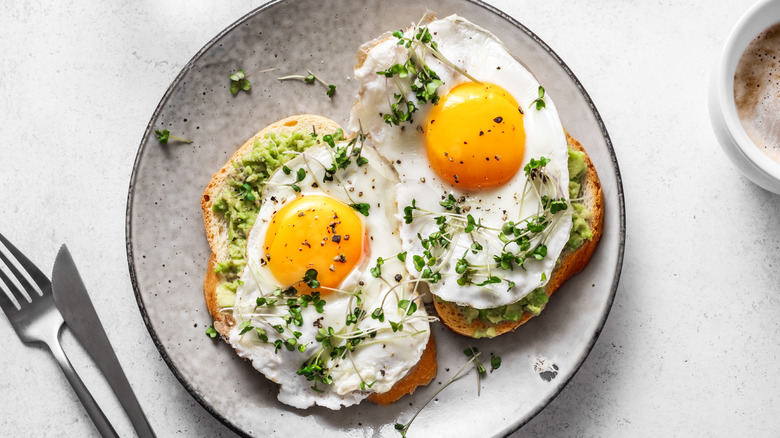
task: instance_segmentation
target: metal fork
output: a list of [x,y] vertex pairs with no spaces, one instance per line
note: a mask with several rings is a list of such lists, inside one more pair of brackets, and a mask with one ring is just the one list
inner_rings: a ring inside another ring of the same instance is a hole
[[61,346],[59,336],[64,323],[63,317],[55,306],[50,280],[0,233],[0,241],[43,293],[39,294],[35,287],[17,268],[0,248],[0,259],[27,293],[29,301],[18,287],[0,267],[0,281],[16,299],[18,308],[0,287],[0,305],[20,338],[26,344],[41,343],[46,344],[58,363],[102,437],[119,437],[114,429],[72,366]]

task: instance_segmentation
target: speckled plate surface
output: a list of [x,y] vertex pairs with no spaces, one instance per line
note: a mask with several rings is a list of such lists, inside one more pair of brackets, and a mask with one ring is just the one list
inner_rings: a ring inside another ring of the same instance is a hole
[[[134,165],[127,205],[127,250],[131,277],[142,315],[161,354],[179,380],[206,409],[238,433],[251,436],[398,436],[392,424],[405,421],[467,360],[461,351],[469,344],[504,358],[501,368],[483,379],[479,398],[473,371],[443,391],[419,416],[410,430],[410,436],[506,436],[526,423],[559,393],[584,361],[601,330],[614,299],[623,259],[625,228],[623,192],[617,162],[606,130],[589,96],[563,61],[528,29],[501,12],[477,2],[458,0],[339,1],[299,0],[268,3],[247,15],[218,35],[193,57],[168,89],[150,121]],[[554,295],[545,311],[515,332],[492,340],[475,341],[456,336],[438,323],[432,327],[438,343],[439,373],[434,383],[388,408],[366,403],[337,411],[316,408],[301,411],[277,402],[277,388],[236,355],[227,344],[208,338],[203,331],[212,323],[202,298],[202,282],[209,253],[199,203],[204,186],[241,143],[262,127],[278,119],[298,113],[318,113],[345,124],[357,88],[351,71],[358,46],[383,31],[403,27],[423,16],[427,6],[441,16],[457,13],[493,32],[533,72],[555,100],[565,127],[585,145],[600,175],[606,200],[606,218],[603,239],[590,264]],[[310,68],[339,87],[333,100],[328,99],[321,87],[275,80],[280,75],[301,73]],[[251,76],[252,92],[230,95],[228,75],[241,67],[248,73],[274,67],[275,71]],[[153,131],[164,127],[194,143],[159,145]]]

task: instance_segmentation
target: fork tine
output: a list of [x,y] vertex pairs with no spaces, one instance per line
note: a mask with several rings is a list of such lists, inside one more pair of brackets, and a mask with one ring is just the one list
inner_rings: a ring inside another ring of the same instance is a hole
[[[17,301],[18,301],[21,306],[30,301],[38,295],[32,283],[22,274],[5,254],[0,249],[0,259],[11,274],[10,277],[7,275],[3,275],[6,286]],[[17,282],[16,284],[11,278],[15,278]],[[22,289],[18,289],[20,285]]]
[[[12,314],[18,310],[15,304],[11,300],[8,296],[5,291],[0,288],[0,308],[7,314]],[[6,285],[9,292],[14,296],[21,306],[23,302],[20,301],[18,292],[14,294],[15,285],[11,281],[2,269],[0,269],[0,282]]]
[[[34,263],[33,263],[1,234],[0,235],[0,241],[16,259],[19,263],[26,271],[36,284],[42,293],[46,292],[47,287],[50,283],[49,279],[37,267]],[[19,272],[0,250],[0,257],[21,283],[23,277],[25,282],[29,284],[29,281],[22,275]],[[31,299],[35,297],[30,294]]]

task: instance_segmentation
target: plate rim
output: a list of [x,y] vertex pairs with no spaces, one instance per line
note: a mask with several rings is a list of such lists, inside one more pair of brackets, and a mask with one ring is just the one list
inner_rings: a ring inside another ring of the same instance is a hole
[[[205,43],[182,68],[166,90],[152,114],[145,130],[133,164],[128,190],[125,220],[125,244],[130,278],[135,298],[145,325],[157,350],[171,372],[193,398],[211,415],[232,431],[243,437],[252,436],[234,424],[207,402],[182,374],[166,351],[162,342],[153,328],[138,284],[132,244],[132,210],[135,184],[138,176],[139,165],[147,145],[149,136],[154,129],[153,122],[160,115],[174,90],[202,55],[216,45],[218,41],[252,17],[287,0],[270,0],[240,17]],[[618,229],[618,251],[614,269],[614,274],[607,303],[607,308],[600,320],[584,351],[573,370],[557,388],[546,399],[542,400],[526,418],[512,424],[502,436],[506,438],[530,422],[558,396],[579,371],[592,350],[604,327],[613,305],[622,271],[625,250],[626,228],[625,202],[621,172],[612,142],[601,116],[590,96],[574,73],[559,55],[536,34],[517,20],[496,7],[485,3],[481,0],[462,0],[487,10],[505,20],[518,29],[526,34],[549,54],[573,82],[587,103],[597,122],[607,148],[615,174],[619,224]]]

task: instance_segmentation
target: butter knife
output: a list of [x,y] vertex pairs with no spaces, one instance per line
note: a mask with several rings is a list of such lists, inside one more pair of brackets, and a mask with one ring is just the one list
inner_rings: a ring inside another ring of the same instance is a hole
[[68,326],[102,372],[128,416],[139,437],[144,438],[154,438],[155,435],[138,402],[117,358],[95,310],[73,260],[65,244],[63,244],[58,253],[54,263],[52,279],[52,290],[55,302]]

